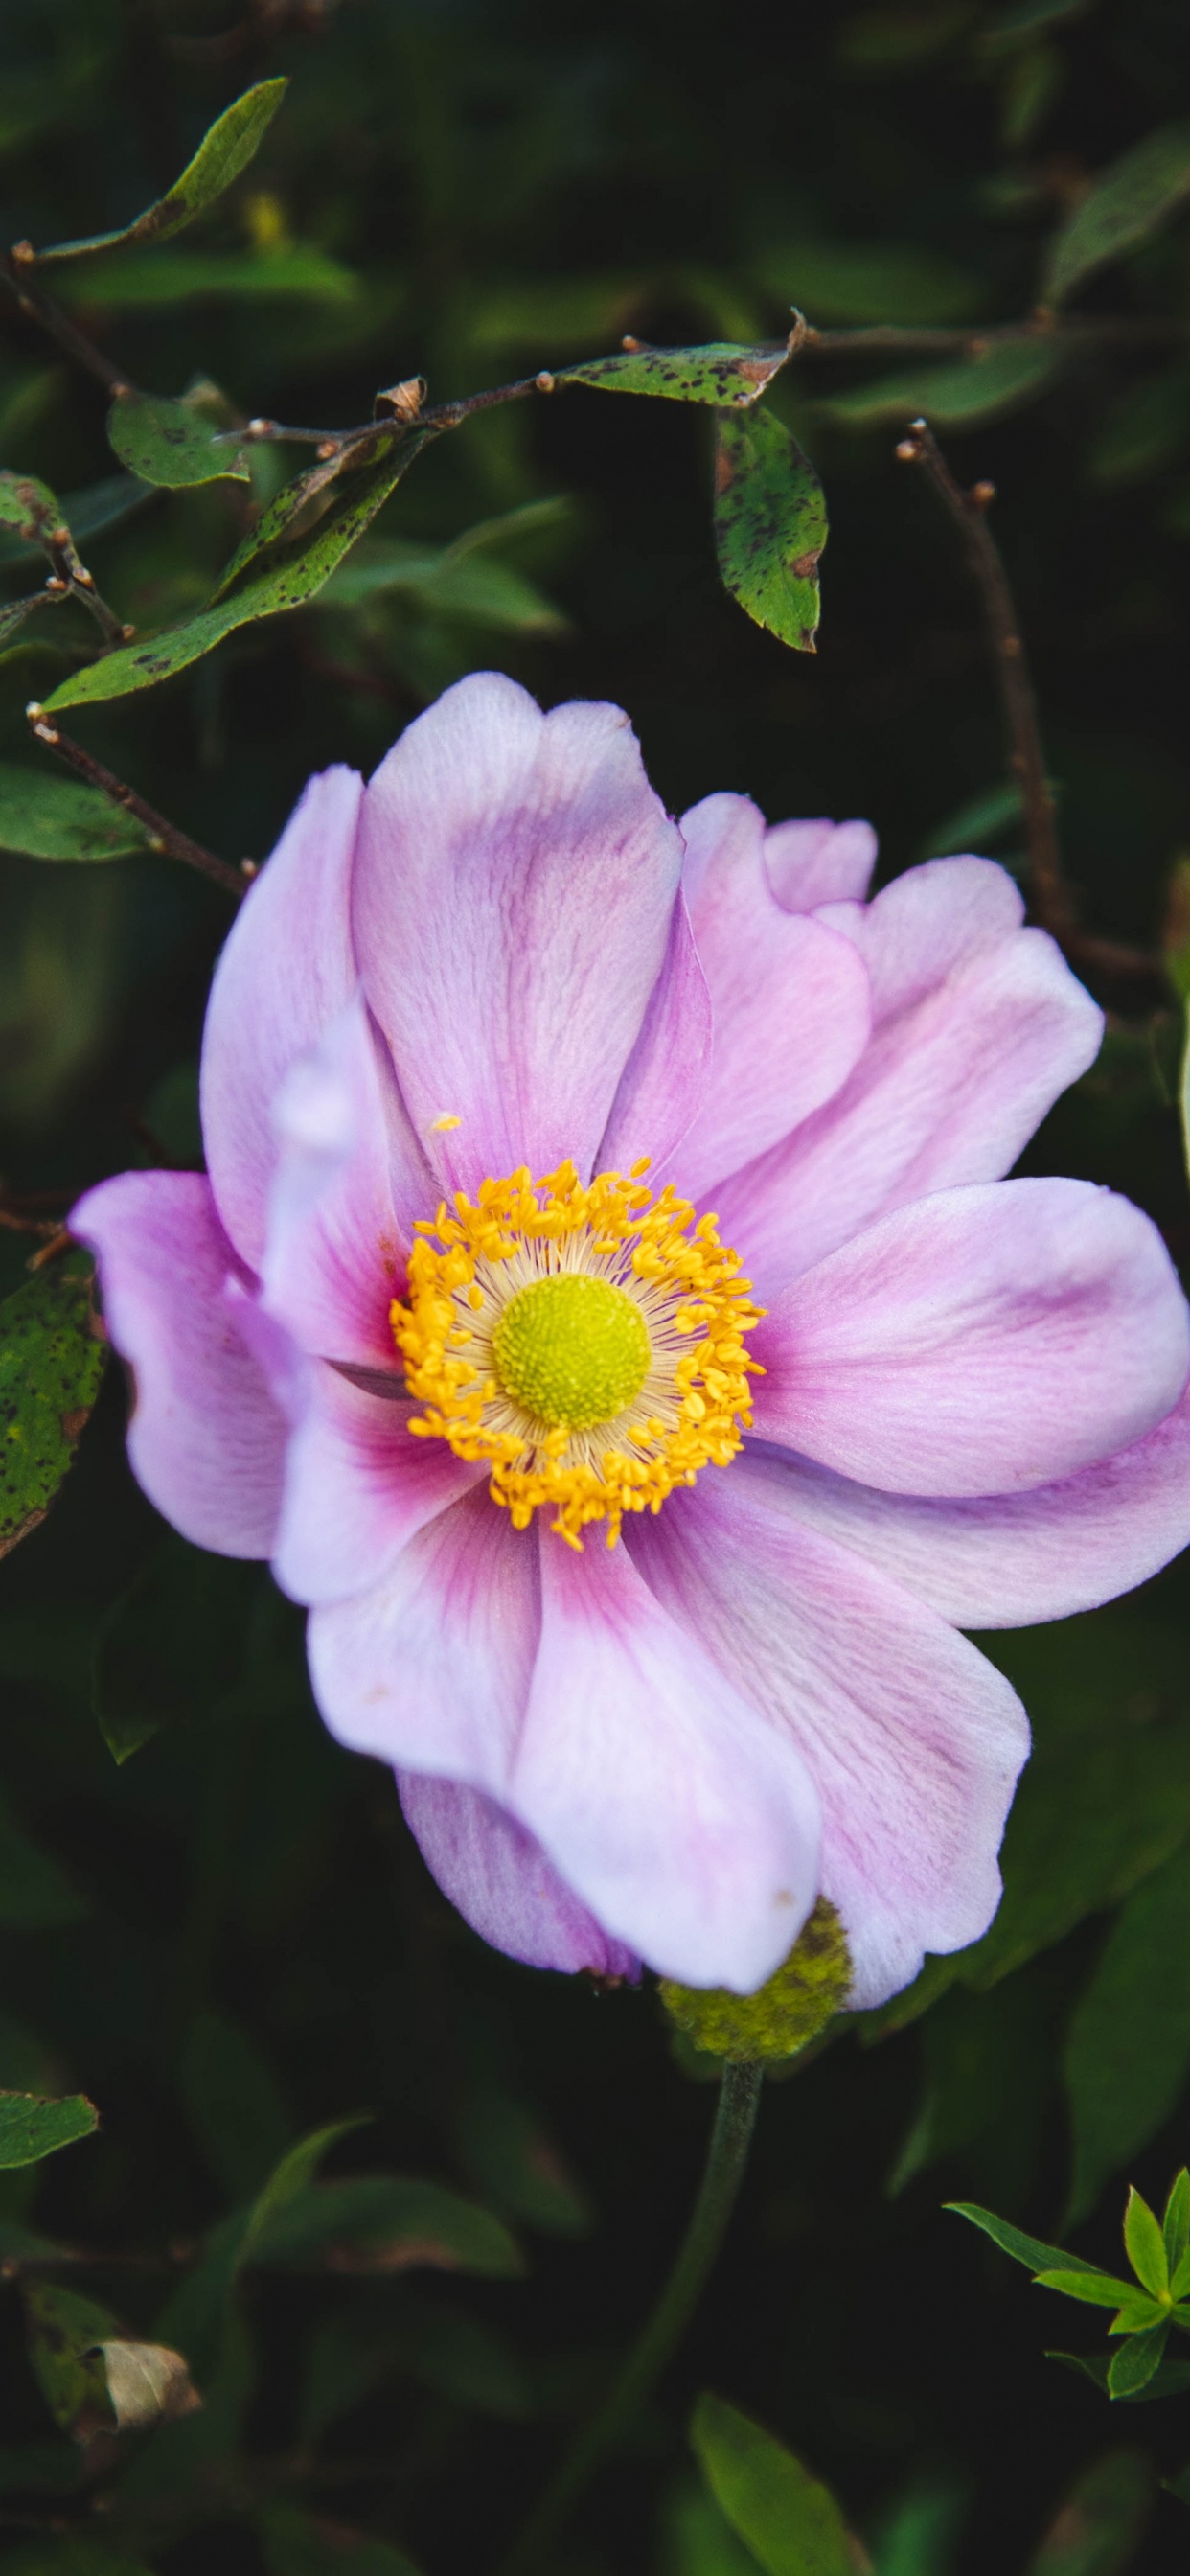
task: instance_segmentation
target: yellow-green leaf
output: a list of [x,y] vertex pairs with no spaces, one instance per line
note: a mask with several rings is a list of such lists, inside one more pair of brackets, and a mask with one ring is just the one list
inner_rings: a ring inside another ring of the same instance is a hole
[[121,245],[165,239],[179,232],[222,195],[253,158],[289,84],[283,77],[260,82],[230,105],[209,129],[193,158],[167,192],[128,226],[51,246],[37,253],[38,264],[91,254]]

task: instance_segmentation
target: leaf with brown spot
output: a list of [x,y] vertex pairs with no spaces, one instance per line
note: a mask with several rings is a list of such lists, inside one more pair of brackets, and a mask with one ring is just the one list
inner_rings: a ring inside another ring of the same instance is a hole
[[820,611],[818,564],[828,531],[824,496],[817,475],[790,432],[773,414],[761,408],[742,416],[720,411],[716,424],[714,527],[720,571],[727,588],[751,617],[796,650],[814,652]]
[[42,1270],[0,1304],[0,1557],[39,1525],[70,1467],[77,1442],[98,1394],[106,1358],[106,1344],[96,1334],[91,1291],[92,1265],[81,1255]]
[[209,129],[189,164],[162,198],[148,208],[128,226],[94,236],[73,239],[36,252],[36,265],[102,252],[121,245],[168,238],[179,232],[222,195],[255,155],[289,83],[282,77],[260,82],[230,104]]
[[580,363],[554,373],[554,384],[579,383],[600,389],[745,410],[755,403],[787,361],[794,337],[783,346],[749,346],[730,343],[715,343],[693,348],[635,348],[602,360]]

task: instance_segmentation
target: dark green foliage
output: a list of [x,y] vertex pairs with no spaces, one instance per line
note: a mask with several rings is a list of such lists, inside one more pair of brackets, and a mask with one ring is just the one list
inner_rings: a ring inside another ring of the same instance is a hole
[[843,2521],[834,2499],[781,2444],[725,2401],[706,2394],[700,2399],[691,2425],[691,2440],[713,2496],[768,2576],[850,2576],[853,2562]]
[[52,2100],[14,2092],[0,2091],[0,2168],[6,2169],[34,2164],[63,2147],[91,2134],[99,2122],[95,2106],[81,2095]]
[[0,764],[0,848],[45,860],[87,862],[111,859],[145,847],[146,837],[143,825],[117,807],[97,789],[63,776],[33,769],[28,763],[4,762]]
[[185,169],[164,195],[127,226],[115,231],[57,244],[37,252],[37,264],[63,260],[125,244],[167,239],[188,225],[218,199],[253,159],[286,90],[283,78],[260,83],[233,102],[213,124]]
[[755,410],[740,419],[721,411],[716,420],[715,533],[720,569],[726,586],[759,624],[799,651],[813,652],[820,611],[818,563],[827,535],[826,505],[817,474],[785,426],[767,411]]
[[89,1263],[73,1258],[47,1266],[0,1305],[0,1555],[42,1521],[65,1476],[99,1390],[107,1350],[95,1327]]
[[121,395],[108,418],[108,438],[114,452],[133,473],[154,486],[182,487],[199,485],[222,478],[248,482],[249,474],[223,424],[206,420],[192,404],[128,392]]

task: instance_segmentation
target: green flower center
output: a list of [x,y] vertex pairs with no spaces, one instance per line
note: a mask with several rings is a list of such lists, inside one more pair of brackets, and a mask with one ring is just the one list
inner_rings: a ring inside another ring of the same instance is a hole
[[619,1416],[642,1391],[653,1357],[648,1331],[639,1307],[631,1296],[607,1279],[578,1272],[547,1275],[518,1291],[508,1302],[495,1329],[491,1343],[501,1389],[531,1417],[550,1426],[586,1429]]

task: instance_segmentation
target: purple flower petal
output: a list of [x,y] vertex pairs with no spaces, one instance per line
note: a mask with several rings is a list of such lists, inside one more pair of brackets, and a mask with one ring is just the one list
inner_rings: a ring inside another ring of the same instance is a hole
[[273,1111],[279,1155],[271,1189],[268,1236],[262,1271],[265,1304],[307,1351],[400,1374],[389,1316],[393,1297],[404,1292],[408,1239],[394,1205],[394,1174],[401,1208],[423,1212],[434,1200],[433,1182],[410,1131],[387,1056],[358,989],[313,1053],[289,1069]]
[[636,1979],[640,1962],[626,1946],[610,1938],[555,1871],[538,1844],[512,1816],[479,1791],[450,1780],[403,1772],[397,1776],[403,1810],[429,1869],[448,1898],[481,1937],[510,1956],[532,1966],[575,1973],[586,1969],[600,1976]]
[[971,1644],[876,1569],[769,1505],[768,1491],[740,1461],[724,1474],[709,1472],[693,1492],[673,1495],[658,1518],[643,1516],[626,1531],[627,1544],[655,1595],[733,1681],[740,1680],[775,1735],[794,1745],[816,1787],[823,1815],[820,1889],[841,1911],[853,1962],[852,2005],[875,2006],[912,1979],[926,1950],[948,1953],[980,1937],[994,1913],[1001,1889],[996,1857],[1013,1788],[1029,1747],[1026,1717],[1011,1687]]
[[1028,1179],[944,1192],[885,1218],[801,1277],[774,1305],[749,1342],[766,1375],[755,1382],[755,1430],[855,1479],[897,1493],[984,1495],[1051,1483],[1141,1437],[1178,1401],[1190,1369],[1190,1316],[1157,1228],[1126,1200],[1084,1181]]
[[[366,790],[355,882],[355,932],[369,1001],[390,1044],[415,1129],[446,1183],[474,1191],[487,1174],[550,1170],[569,1157],[587,1177],[666,954],[683,845],[648,784],[628,721],[615,707],[572,703],[546,716],[512,681],[486,673],[462,680],[407,729]],[[461,1123],[435,1133],[440,1116]]]
[[131,1367],[136,1392],[127,1441],[131,1465],[150,1500],[194,1544],[231,1556],[262,1559],[271,1553],[280,1504],[286,1425],[262,1371],[245,1344],[227,1288],[241,1286],[243,1272],[219,1222],[209,1181],[192,1173],[129,1172],[104,1182],[86,1194],[71,1213],[70,1228],[97,1256],[106,1323],[113,1345]]
[[648,1156],[655,1182],[695,1117],[705,1086],[712,1044],[712,1010],[705,975],[698,957],[686,905],[680,893],[674,904],[666,956],[637,1039],[618,1086],[609,1122],[596,1157],[597,1168],[629,1171],[638,1159]]
[[790,911],[806,911],[829,902],[848,899],[864,900],[877,856],[877,839],[871,824],[856,819],[839,824],[818,820],[785,822],[768,828],[763,857],[775,899]]
[[756,808],[742,798],[709,798],[683,826],[690,834],[685,881],[695,940],[711,996],[713,1032],[710,1072],[703,1099],[670,1169],[677,1186],[696,1200],[789,1133],[837,1092],[864,1053],[872,1029],[868,974],[855,942],[812,917],[781,908],[770,888],[764,861],[764,824]]
[[443,1775],[502,1794],[524,1716],[540,1628],[537,1532],[518,1532],[484,1489],[471,1491],[428,1523],[399,1554],[383,1582],[365,1596],[316,1610],[308,1625],[313,1687],[326,1722],[341,1741],[407,1770]]
[[1190,1393],[1144,1438],[1059,1482],[1016,1494],[944,1499],[879,1492],[783,1451],[752,1449],[738,1465],[763,1482],[772,1509],[831,1537],[882,1570],[959,1628],[994,1629],[1064,1618],[1103,1603],[1147,1580],[1190,1543]]
[[795,1132],[715,1192],[722,1235],[738,1247],[762,1297],[768,1297],[876,1218],[934,1190],[996,1178],[1009,1169],[1053,1100],[1095,1060],[1103,1017],[1044,932],[1021,928],[1022,900],[1004,871],[979,859],[949,859],[910,869],[867,907],[835,905],[819,917],[853,935],[870,973],[877,1019],[872,1042],[842,1089]]
[[810,1909],[818,1889],[818,1811],[813,1789],[796,1751],[757,1715],[745,1666],[728,1676],[714,1667],[681,1615],[672,1618],[649,1591],[622,1546],[610,1551],[593,1536],[580,1556],[547,1530],[542,1539],[542,1636],[525,1719],[504,1800],[540,1842],[562,1875],[599,1921],[661,1973],[689,1982],[753,1990],[781,1963]]
[[296,1600],[311,1604],[351,1601],[373,1593],[415,1534],[467,1491],[485,1470],[459,1460],[444,1440],[411,1435],[407,1426],[417,1404],[395,1394],[399,1377],[381,1392],[320,1361],[309,1369],[305,1405],[289,1440],[281,1516],[274,1551],[274,1572],[283,1589]]
[[258,1267],[265,1241],[267,1197],[276,1149],[271,1120],[273,1102],[287,1069],[317,1043],[327,1025],[348,1000],[358,979],[350,937],[349,885],[363,781],[351,770],[336,768],[311,779],[271,858],[249,891],[219,959],[208,1005],[201,1069],[201,1108],[207,1163],[222,1221],[243,1259]]

